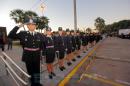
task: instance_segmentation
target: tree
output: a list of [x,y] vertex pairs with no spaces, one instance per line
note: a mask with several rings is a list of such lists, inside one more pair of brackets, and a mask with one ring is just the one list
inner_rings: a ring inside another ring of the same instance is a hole
[[47,17],[43,16],[39,17],[38,16],[37,29],[39,29],[40,32],[40,29],[42,34],[42,30],[45,28],[48,28],[49,26],[48,27],[49,19]]
[[[47,28],[48,27],[49,19],[47,17],[43,16],[40,17],[37,15],[38,14],[32,11],[24,11],[20,9],[16,9],[12,11],[11,10],[10,16],[16,23],[20,23],[24,24],[24,22],[25,18],[30,17],[31,18],[35,18],[37,22],[36,25],[37,23],[37,30],[38,28],[40,33],[40,29],[42,33],[43,28]],[[25,31],[25,28],[24,29]]]
[[[16,23],[22,23],[23,24],[24,22],[24,11],[20,9],[16,9],[10,12],[10,16],[15,22]],[[24,30],[25,30],[25,27],[23,25]]]
[[125,29],[130,27],[130,20],[122,20],[122,21],[111,23],[113,24],[106,25],[105,30],[107,31],[108,29],[110,33],[115,32],[116,32],[120,29]]
[[86,30],[87,33],[91,33],[92,32],[91,28],[88,27]]
[[24,15],[26,16],[24,17],[30,17],[35,18],[33,17],[38,17],[37,13],[36,13],[32,11],[25,11]]
[[103,18],[99,17],[96,19],[95,20],[95,24],[94,24],[97,30],[99,30],[99,32],[104,33],[105,25],[105,20]]
[[19,9],[16,9],[10,12],[10,16],[15,22],[16,23],[23,23],[24,22],[23,17],[24,19],[24,14],[23,10]]

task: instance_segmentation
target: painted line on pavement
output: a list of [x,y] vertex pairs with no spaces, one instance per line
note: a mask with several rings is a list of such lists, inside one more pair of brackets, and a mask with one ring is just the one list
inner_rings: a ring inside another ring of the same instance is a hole
[[101,82],[109,84],[116,86],[126,86],[121,83],[107,79],[104,78],[100,76],[100,77],[94,75],[88,74],[82,74],[82,78],[85,77],[87,77]]
[[57,85],[59,86],[65,86],[65,85],[71,78],[77,71],[88,58],[90,56],[94,53],[94,52],[99,46],[100,45],[96,46],[93,50],[91,50],[85,58],[81,60],[79,64],[77,64],[73,70]]

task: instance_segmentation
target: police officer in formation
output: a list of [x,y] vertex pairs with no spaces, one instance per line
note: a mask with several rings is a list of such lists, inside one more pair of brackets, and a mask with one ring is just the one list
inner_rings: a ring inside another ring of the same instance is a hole
[[94,46],[94,42],[95,38],[94,40],[94,35],[95,34],[91,33],[90,32],[89,39],[90,48]]
[[81,37],[82,45],[82,49],[83,53],[86,53],[88,43],[88,39],[87,35],[83,32],[82,34],[81,32]]
[[22,61],[24,61],[25,62],[28,74],[32,77],[30,78],[31,86],[43,86],[40,83],[40,62],[41,50],[43,50],[43,42],[44,40],[41,34],[37,32],[35,32],[36,26],[36,20],[34,18],[28,17],[27,17],[24,22],[25,22],[25,25],[27,25],[28,31],[20,31],[18,34],[17,32],[22,26],[23,28],[23,25],[15,26],[9,34],[8,37],[14,39],[19,39],[21,44],[23,48]]
[[59,27],[58,30],[57,34],[54,36],[54,44],[56,56],[58,59],[59,69],[62,71],[66,69],[64,65],[65,49],[64,39],[63,32],[63,31],[62,27]]
[[75,57],[76,49],[76,35],[74,30],[71,30],[71,34],[72,46],[72,61],[76,62],[74,61],[76,61]]
[[64,41],[66,53],[67,64],[68,66],[72,65],[71,61],[72,57],[72,46],[73,48],[72,39],[70,34],[70,30],[68,29],[66,29],[66,33]]
[[76,32],[76,54],[77,58],[81,58],[80,54],[81,52],[81,40],[80,31],[78,29]]
[[55,59],[55,51],[54,44],[54,40],[52,36],[52,31],[51,33],[52,29],[51,28],[47,28],[46,31],[45,43],[44,41],[45,45],[45,51],[42,51],[46,53],[44,54],[45,56],[47,67],[48,72],[49,74],[49,78],[52,79],[54,75],[55,77],[56,75],[54,72],[53,63]]

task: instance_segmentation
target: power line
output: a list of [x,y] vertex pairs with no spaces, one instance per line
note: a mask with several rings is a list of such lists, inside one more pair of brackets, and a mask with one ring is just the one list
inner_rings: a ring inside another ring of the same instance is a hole
[[37,6],[42,5],[40,4],[45,4],[47,0],[37,0],[37,2],[33,4],[31,8],[29,9],[31,10],[35,10]]
[[30,11],[31,10],[37,5],[38,5],[41,0],[36,0],[38,1],[31,6],[33,7],[30,7]]

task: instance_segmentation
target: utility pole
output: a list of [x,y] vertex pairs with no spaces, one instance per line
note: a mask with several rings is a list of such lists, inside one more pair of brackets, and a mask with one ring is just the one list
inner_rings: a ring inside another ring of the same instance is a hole
[[76,4],[76,0],[73,0],[74,8],[74,26],[75,32],[77,29],[77,13]]

